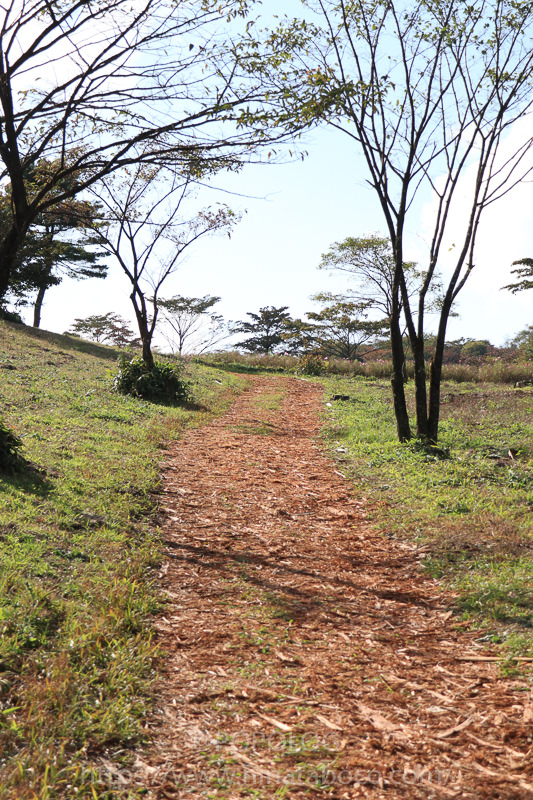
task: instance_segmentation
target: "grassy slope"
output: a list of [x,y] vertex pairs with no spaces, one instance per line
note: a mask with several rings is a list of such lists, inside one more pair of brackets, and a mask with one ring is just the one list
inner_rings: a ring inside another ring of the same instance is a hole
[[487,637],[504,641],[513,653],[533,655],[533,442],[532,389],[517,390],[502,385],[450,383],[443,385],[443,398],[440,449],[428,452],[414,444],[402,445],[397,442],[389,382],[358,379],[347,380],[326,379],[328,392],[350,395],[350,402],[333,402],[326,431],[341,470],[348,472],[368,498],[371,518],[389,536],[406,535],[418,537],[426,554],[425,563],[435,576],[445,579],[458,594],[458,604],[463,614],[489,627]]
[[205,407],[194,410],[173,409],[115,395],[110,388],[110,378],[115,369],[116,351],[76,340],[0,322],[0,417],[22,439],[27,468],[20,473],[0,477],[0,798],[112,797],[89,764],[95,754],[113,757],[125,746],[143,738],[141,717],[148,698],[152,669],[152,649],[147,618],[157,605],[157,597],[149,582],[150,569],[158,563],[158,537],[153,518],[162,441],[177,435],[185,425],[198,424],[224,407],[244,381],[203,367],[190,368],[195,399]]

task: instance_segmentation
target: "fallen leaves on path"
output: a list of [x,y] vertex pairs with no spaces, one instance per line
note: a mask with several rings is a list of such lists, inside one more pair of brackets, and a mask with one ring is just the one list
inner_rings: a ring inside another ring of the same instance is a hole
[[[162,653],[151,752],[138,761],[136,780],[147,785],[149,798],[302,798],[321,794],[333,798],[476,798],[533,798],[532,704],[527,681],[502,677],[494,655],[478,644],[479,633],[466,631],[450,612],[452,600],[421,570],[416,545],[380,534],[365,522],[365,501],[323,452],[318,440],[322,390],[315,384],[287,378],[256,378],[223,417],[174,443],[168,453],[161,499],[167,559],[159,575],[168,602],[155,627]],[[285,393],[280,404],[271,399]]]

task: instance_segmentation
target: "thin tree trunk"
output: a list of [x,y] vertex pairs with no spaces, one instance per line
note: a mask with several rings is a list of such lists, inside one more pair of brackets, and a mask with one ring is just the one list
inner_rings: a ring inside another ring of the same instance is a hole
[[13,226],[12,228],[4,239],[0,246],[0,302],[9,288],[11,276],[19,247],[25,236]]
[[[154,365],[154,360],[151,348],[152,335],[148,325],[148,317],[145,300],[141,292],[137,287],[130,296],[134,308],[138,326],[139,333],[142,344],[142,357],[148,369],[153,369]],[[139,295],[140,305],[136,296]]]
[[435,353],[430,370],[429,408],[428,423],[428,438],[430,442],[436,444],[438,440],[438,432],[440,413],[440,392],[442,372],[442,355],[439,359]]
[[391,317],[390,328],[393,369],[393,375],[391,381],[395,416],[396,418],[398,438],[402,443],[412,438],[405,395],[404,373],[405,365],[405,356],[402,337],[399,322],[398,315],[394,313]]
[[440,392],[442,376],[442,368],[447,324],[451,308],[452,302],[448,293],[443,305],[441,312],[439,327],[435,344],[435,350],[431,365],[430,374],[429,405],[428,432],[428,437],[431,442],[436,443],[438,438],[438,431],[440,415]]
[[47,287],[43,284],[39,289],[34,305],[34,312],[33,327],[40,328],[42,306]]
[[429,435],[428,426],[427,393],[426,381],[427,379],[426,366],[424,356],[424,342],[421,337],[417,337],[416,341],[411,341],[411,346],[413,353],[414,363],[415,395],[417,430],[417,437],[427,441]]

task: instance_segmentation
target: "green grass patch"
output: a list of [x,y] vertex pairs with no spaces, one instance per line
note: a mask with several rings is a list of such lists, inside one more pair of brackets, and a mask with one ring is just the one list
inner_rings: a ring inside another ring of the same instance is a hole
[[[532,393],[495,383],[443,383],[439,447],[422,447],[418,442],[398,443],[389,381],[358,378],[349,380],[320,378],[330,397],[336,394],[349,395],[349,401],[332,401],[327,414],[324,434],[340,468],[356,482],[358,490],[367,497],[371,520],[388,536],[414,536],[424,547],[426,568],[458,592],[458,612],[494,630],[494,636],[523,655],[533,652],[533,418],[531,414]],[[409,406],[413,412],[413,385],[407,384]]]
[[0,360],[0,418],[21,443],[19,468],[0,472],[0,798],[109,798],[127,797],[93,766],[95,757],[128,759],[127,747],[144,739],[142,720],[150,695],[154,649],[150,637],[149,617],[159,607],[152,574],[160,559],[155,498],[164,443],[179,435],[186,426],[199,425],[224,409],[244,384],[243,379],[197,365],[188,365],[185,376],[191,383],[194,403],[186,407],[163,407],[112,392],[111,379],[117,368],[115,351],[79,340],[0,322],[2,353]]
[[280,389],[281,390],[272,390],[263,392],[261,396],[255,400],[254,405],[258,408],[268,411],[276,411],[280,409],[286,392]]

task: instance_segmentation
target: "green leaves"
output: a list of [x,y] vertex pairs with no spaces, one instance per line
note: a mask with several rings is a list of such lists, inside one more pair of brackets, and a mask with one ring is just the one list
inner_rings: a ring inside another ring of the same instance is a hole
[[520,279],[518,281],[507,285],[501,288],[509,290],[514,294],[520,291],[528,290],[533,288],[533,259],[529,258],[524,258],[512,263],[524,265],[518,269],[510,271]]
[[268,306],[260,309],[258,313],[248,312],[249,320],[237,322],[233,328],[233,333],[241,333],[250,334],[248,338],[237,343],[237,346],[251,352],[264,353],[271,353],[283,345],[283,335],[290,320],[290,316],[287,312],[288,307],[278,307]]

